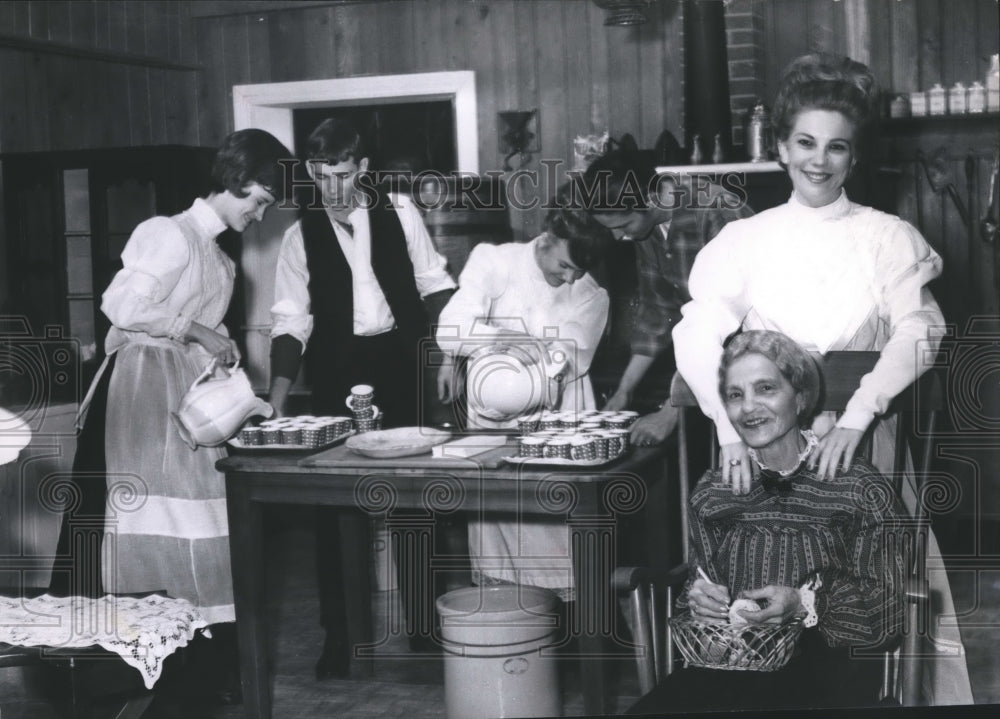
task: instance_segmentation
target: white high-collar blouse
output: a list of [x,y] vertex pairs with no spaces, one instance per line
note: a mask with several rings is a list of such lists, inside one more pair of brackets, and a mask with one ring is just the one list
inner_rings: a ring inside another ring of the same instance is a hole
[[725,338],[739,328],[775,330],[784,333],[809,350],[824,353],[833,350],[881,351],[880,359],[855,392],[837,426],[864,430],[889,402],[925,370],[940,341],[945,318],[925,285],[941,273],[942,260],[914,227],[900,218],[851,202],[843,191],[837,201],[820,208],[807,207],[794,194],[786,204],[727,225],[698,255],[688,282],[692,300],[682,308],[683,318],[673,332],[678,367],[706,414],[715,421],[720,443],[727,444],[739,439],[727,418],[718,394],[717,374]]

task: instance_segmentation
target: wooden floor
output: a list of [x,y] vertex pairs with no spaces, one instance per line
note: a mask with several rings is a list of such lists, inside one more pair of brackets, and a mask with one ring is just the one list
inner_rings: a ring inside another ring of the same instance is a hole
[[[273,716],[278,719],[397,717],[416,719],[444,717],[443,663],[440,657],[417,658],[407,652],[405,641],[397,637],[384,644],[375,660],[375,676],[367,680],[314,680],[313,666],[322,644],[322,631],[314,621],[317,614],[311,527],[307,521],[294,521],[294,515],[277,520],[270,544],[268,571],[272,618],[270,627],[276,652]],[[964,637],[976,703],[1000,705],[1000,564],[993,562],[993,569],[954,573],[952,582],[958,611],[962,616]],[[49,705],[53,690],[49,675],[38,669],[0,668],[0,719],[47,719],[58,716]],[[236,719],[243,716],[242,707],[199,704],[180,693],[157,697],[143,719]],[[638,695],[632,665],[623,663],[612,669],[611,685],[615,695],[615,711],[621,713]],[[584,711],[572,661],[561,671],[563,716],[582,716]],[[374,607],[378,633],[389,608],[399,600],[395,591],[376,592]],[[110,704],[98,704],[97,718],[112,716]],[[121,664],[127,673],[135,673]]]

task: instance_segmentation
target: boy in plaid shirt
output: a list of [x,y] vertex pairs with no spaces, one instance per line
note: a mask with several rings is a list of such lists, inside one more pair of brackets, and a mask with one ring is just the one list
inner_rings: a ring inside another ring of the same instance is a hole
[[[631,136],[626,135],[618,146],[593,162],[577,183],[580,195],[597,221],[611,230],[616,240],[635,242],[638,283],[636,315],[630,339],[630,359],[616,389],[603,409],[620,410],[629,407],[635,389],[655,360],[672,346],[671,330],[680,317],[680,307],[690,300],[686,282],[696,255],[728,222],[753,215],[738,184],[727,189],[703,176],[658,174],[651,153],[639,152]],[[643,417],[632,426],[632,441],[641,446],[662,443],[676,427],[677,410],[666,401],[661,409]]]

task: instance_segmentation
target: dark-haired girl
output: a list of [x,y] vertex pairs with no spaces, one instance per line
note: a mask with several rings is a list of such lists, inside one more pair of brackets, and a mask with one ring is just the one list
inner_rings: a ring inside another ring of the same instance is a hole
[[[202,447],[192,450],[183,440],[169,417],[178,409],[185,392],[213,359],[230,364],[241,358],[236,344],[222,322],[233,292],[235,265],[215,241],[226,228],[242,233],[283,195],[284,183],[280,162],[291,154],[272,134],[249,128],[227,135],[216,155],[212,170],[213,190],[177,216],[152,218],[137,225],[121,254],[122,266],[103,295],[101,308],[112,324],[105,341],[107,357],[81,410],[88,410],[74,467],[78,481],[107,486],[103,556],[77,557],[74,571],[53,573],[54,590],[74,594],[103,592],[118,593],[166,592],[171,597],[190,600],[209,624],[234,621],[224,480],[214,465],[225,453],[222,448]],[[65,529],[60,543],[63,553],[75,545]]]

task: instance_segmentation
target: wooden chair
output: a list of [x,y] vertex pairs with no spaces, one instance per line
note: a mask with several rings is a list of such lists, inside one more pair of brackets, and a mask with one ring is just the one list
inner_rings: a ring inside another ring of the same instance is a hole
[[[668,621],[672,615],[675,593],[687,579],[687,566],[681,565],[665,572],[642,567],[623,567],[616,570],[612,580],[617,591],[629,594],[634,617],[634,640],[640,692],[646,694],[673,669],[676,659]],[[922,642],[928,626],[929,592],[925,567],[928,525],[925,517],[915,515],[904,528],[899,543],[908,572],[906,590],[907,607],[902,632],[887,646],[879,649],[883,654],[883,680],[879,700],[890,698],[904,706],[917,706],[920,701],[919,660]],[[915,385],[896,398],[891,409],[898,417],[893,478],[900,493],[908,455],[921,458],[915,468],[918,496],[930,469],[931,454],[938,413],[944,409],[944,394],[939,374],[932,370],[924,375]],[[823,410],[841,411],[859,384],[861,377],[869,372],[880,355],[876,352],[830,352],[821,363],[824,385],[819,407]],[[688,556],[687,508],[692,480],[688,467],[688,425],[685,415],[690,410],[701,412],[691,391],[678,373],[672,382],[670,402],[680,408],[678,426],[679,496],[684,558]],[[718,453],[713,431],[712,449],[709,466],[717,466]],[[871,440],[869,431],[861,449],[870,452]],[[925,421],[919,428],[915,422],[919,417]]]

